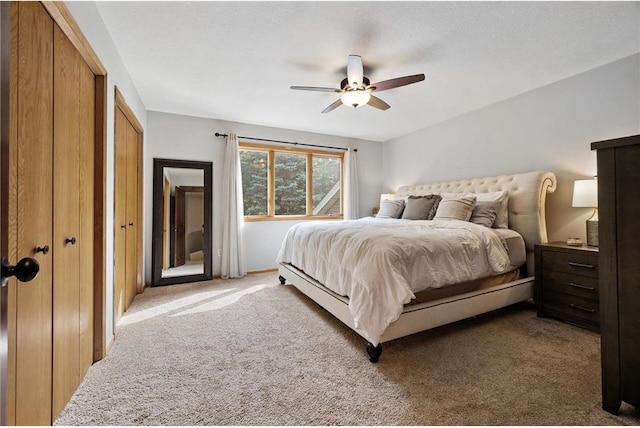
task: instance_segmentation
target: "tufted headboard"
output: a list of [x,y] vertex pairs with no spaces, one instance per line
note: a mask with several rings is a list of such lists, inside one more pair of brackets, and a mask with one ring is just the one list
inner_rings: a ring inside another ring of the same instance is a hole
[[525,173],[438,183],[408,186],[402,186],[396,191],[395,198],[405,198],[411,195],[439,194],[445,192],[461,193],[466,192],[482,193],[506,190],[509,192],[508,214],[509,220],[509,227],[522,235],[525,241],[527,252],[527,270],[530,276],[534,273],[534,257],[533,252],[535,244],[547,242],[547,234],[545,214],[545,208],[546,194],[554,192],[557,184],[555,174],[547,171],[536,171]]

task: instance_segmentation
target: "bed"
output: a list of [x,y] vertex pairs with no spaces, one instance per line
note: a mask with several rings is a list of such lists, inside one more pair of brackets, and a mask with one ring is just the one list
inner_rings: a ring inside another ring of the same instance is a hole
[[525,173],[401,187],[394,193],[397,200],[433,194],[446,197],[496,194],[500,192],[509,194],[503,206],[507,220],[501,229],[494,229],[459,220],[445,221],[437,217],[433,220],[393,220],[374,218],[344,221],[306,222],[292,226],[277,257],[281,284],[290,283],[364,338],[370,361],[377,362],[382,352],[382,343],[507,306],[533,297],[534,244],[547,242],[545,211],[546,195],[556,189],[556,176],[544,170]]

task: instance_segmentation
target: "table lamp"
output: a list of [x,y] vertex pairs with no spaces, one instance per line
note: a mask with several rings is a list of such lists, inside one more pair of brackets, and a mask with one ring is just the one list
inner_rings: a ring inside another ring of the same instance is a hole
[[587,241],[587,246],[598,246],[598,208],[597,179],[589,179],[585,180],[576,180],[574,186],[572,206],[575,207],[585,207],[594,208],[593,215],[586,221]]

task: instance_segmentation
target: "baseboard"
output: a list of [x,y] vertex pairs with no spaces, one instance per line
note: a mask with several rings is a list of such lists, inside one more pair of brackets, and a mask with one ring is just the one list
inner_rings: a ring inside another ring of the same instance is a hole
[[278,270],[278,268],[274,267],[275,268],[271,268],[260,270],[250,271],[246,273],[248,274],[258,274],[272,272],[277,272]]

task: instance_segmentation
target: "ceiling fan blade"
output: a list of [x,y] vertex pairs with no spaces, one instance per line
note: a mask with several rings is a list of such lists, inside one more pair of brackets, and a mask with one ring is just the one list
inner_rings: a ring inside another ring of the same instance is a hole
[[341,99],[339,99],[333,103],[323,110],[322,113],[326,113],[330,112],[343,104]]
[[381,91],[395,88],[415,83],[425,80],[425,74],[418,74],[416,75],[406,76],[387,80],[375,83],[368,87],[373,91]]
[[301,86],[291,86],[290,89],[297,90],[317,91],[322,92],[341,92],[341,89],[323,87],[319,87]]
[[377,108],[381,110],[386,110],[390,108],[390,105],[389,105],[384,101],[372,95],[371,95],[369,100],[367,104],[373,107]]
[[349,55],[348,59],[347,68],[347,73],[348,83],[354,87],[358,87],[362,85],[364,74],[362,60],[360,56],[356,55]]

